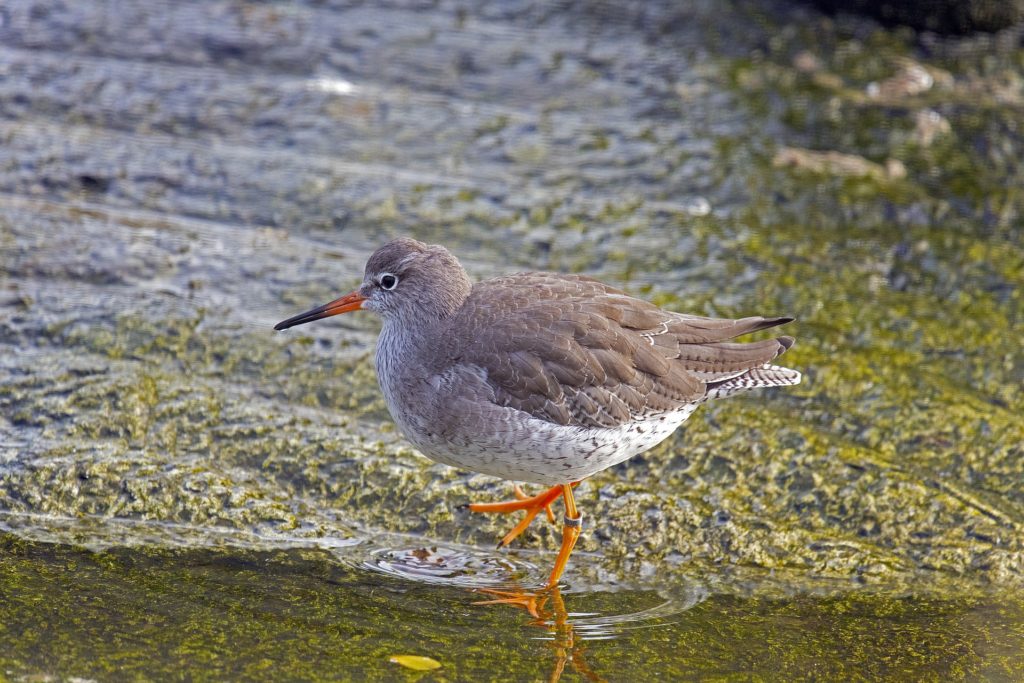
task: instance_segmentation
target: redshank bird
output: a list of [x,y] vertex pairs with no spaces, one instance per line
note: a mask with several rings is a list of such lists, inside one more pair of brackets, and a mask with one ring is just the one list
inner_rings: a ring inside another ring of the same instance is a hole
[[526,515],[498,544],[507,546],[542,510],[554,521],[550,506],[561,496],[565,506],[561,547],[546,587],[556,587],[582,528],[582,516],[573,499],[573,486],[587,477],[648,450],[667,438],[701,403],[756,388],[799,384],[801,373],[770,363],[794,344],[789,336],[745,343],[731,342],[734,337],[791,322],[790,317],[720,319],[670,312],[585,276],[537,272],[518,274],[473,283],[457,259],[446,248],[400,237],[380,247],[368,260],[361,285],[355,291],[275,325],[277,330],[364,308],[383,319],[375,355],[378,379],[393,420],[410,442],[429,458],[452,466],[515,481],[542,484],[551,488],[528,498],[516,484],[516,501],[467,505],[474,512],[507,513],[522,510]]

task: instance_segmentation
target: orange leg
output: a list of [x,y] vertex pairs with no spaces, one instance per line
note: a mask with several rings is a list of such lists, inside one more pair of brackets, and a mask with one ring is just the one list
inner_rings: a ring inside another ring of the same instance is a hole
[[565,505],[565,514],[563,522],[562,544],[553,569],[547,584],[547,588],[555,588],[567,564],[568,560],[582,530],[582,515],[576,508],[572,489],[574,485],[563,485],[562,489]]
[[581,532],[582,526],[582,515],[577,509],[572,490],[579,482],[574,483],[555,486],[535,496],[527,496],[517,484],[514,489],[516,500],[494,503],[476,503],[460,506],[460,508],[480,513],[500,513],[505,514],[521,510],[527,512],[521,521],[499,541],[497,548],[505,547],[521,534],[532,522],[541,510],[545,510],[553,522],[553,515],[549,506],[560,497],[564,498],[565,508],[561,547],[546,587],[551,588],[556,587]]

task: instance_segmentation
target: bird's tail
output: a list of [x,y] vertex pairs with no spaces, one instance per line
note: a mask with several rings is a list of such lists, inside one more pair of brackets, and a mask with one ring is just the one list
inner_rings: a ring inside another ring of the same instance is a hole
[[764,364],[766,365],[749,370],[741,375],[724,380],[720,382],[708,384],[704,400],[710,400],[724,398],[733,394],[757,388],[789,386],[799,384],[802,376],[800,372],[786,367]]

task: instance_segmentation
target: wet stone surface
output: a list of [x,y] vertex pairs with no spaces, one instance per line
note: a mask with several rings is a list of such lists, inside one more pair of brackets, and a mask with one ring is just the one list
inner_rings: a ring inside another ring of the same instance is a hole
[[[785,357],[806,376],[800,387],[734,398],[704,407],[666,444],[583,483],[577,491],[589,525],[566,575],[571,597],[625,606],[639,594],[703,591],[724,605],[740,642],[762,607],[834,624],[847,599],[871,619],[891,609],[924,631],[998,612],[986,649],[963,644],[957,661],[921,664],[925,678],[957,670],[996,678],[1019,663],[1024,552],[1024,315],[1024,142],[1019,125],[1024,83],[1019,32],[945,39],[783,5],[698,3],[687,9],[653,3],[577,8],[525,3],[397,5],[384,9],[339,2],[56,3],[17,1],[0,8],[0,526],[11,549],[0,564],[11,595],[0,623],[25,619],[53,586],[25,578],[72,564],[97,565],[76,582],[132,580],[137,566],[170,562],[166,580],[211,556],[229,573],[260,553],[300,591],[316,593],[322,572],[342,572],[341,583],[420,593],[420,619],[456,599],[439,588],[540,581],[558,543],[556,528],[537,522],[510,551],[491,550],[510,521],[459,514],[457,504],[508,497],[508,484],[431,463],[414,452],[394,429],[377,388],[371,358],[377,323],[370,315],[350,315],[278,334],[273,323],[352,288],[374,246],[399,233],[448,245],[476,278],[531,268],[586,272],[673,309],[711,315],[792,314],[797,345]],[[48,670],[21,640],[4,664],[10,671],[99,676],[67,661]],[[780,648],[808,648],[792,659],[794,678],[836,642],[783,639]],[[668,636],[648,653],[666,674],[684,671]],[[522,622],[510,611],[463,618],[464,631]],[[920,613],[901,609],[906,598],[936,601]],[[222,597],[244,613],[246,597]],[[294,557],[314,552],[314,570]]]

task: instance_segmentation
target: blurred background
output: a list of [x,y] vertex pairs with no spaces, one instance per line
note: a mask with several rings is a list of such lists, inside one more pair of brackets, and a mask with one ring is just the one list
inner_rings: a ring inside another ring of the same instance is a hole
[[[1020,2],[807,3],[772,0],[597,2],[100,1],[7,0],[0,7],[0,673],[15,680],[201,678],[498,680],[651,678],[1019,680],[1024,670],[1024,318],[1024,27]],[[370,362],[378,323],[367,313],[274,334],[273,323],[351,289],[374,247],[398,234],[446,245],[476,278],[536,269],[586,273],[675,310],[715,316],[792,315],[797,344],[785,359],[805,376],[801,386],[706,405],[664,445],[582,483],[576,496],[589,520],[561,593],[535,617],[507,606],[480,607],[471,589],[536,584],[546,577],[559,529],[538,523],[511,550],[492,550],[509,521],[457,514],[456,504],[509,497],[508,484],[431,463],[414,452],[391,425]],[[388,658],[401,653],[434,657],[442,668],[411,675]]]

